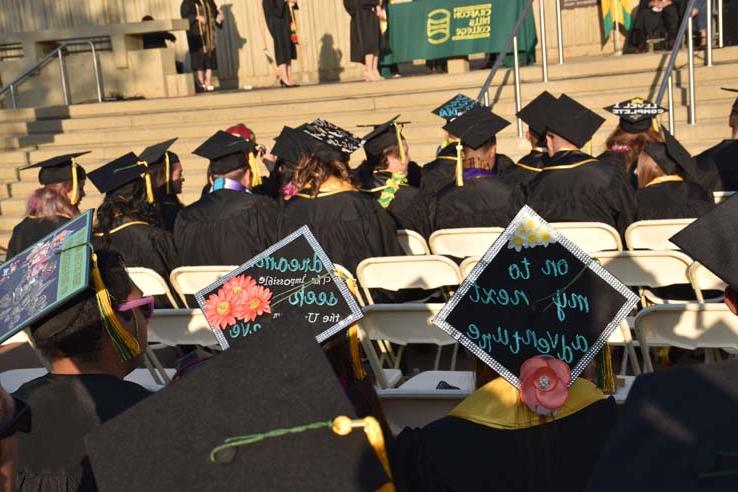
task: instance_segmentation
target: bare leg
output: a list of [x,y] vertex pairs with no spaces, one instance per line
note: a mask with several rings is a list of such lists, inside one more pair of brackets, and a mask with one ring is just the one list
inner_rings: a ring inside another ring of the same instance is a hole
[[364,57],[365,63],[364,61],[364,65],[363,76],[364,80],[371,80],[371,73],[373,64],[372,57],[373,59],[373,54],[366,54]]
[[379,58],[379,54],[374,54],[373,57],[373,61],[372,70],[373,74],[377,81],[382,79],[382,77],[378,69]]
[[205,74],[205,84],[207,87],[211,87],[212,85],[212,80],[211,82],[212,74],[212,69],[206,69]]
[[202,88],[205,84],[204,75],[204,72],[201,70],[197,70],[196,73],[196,77],[199,84]]
[[285,84],[289,85],[289,76],[287,70],[287,65],[285,64],[279,64],[278,67],[279,78],[282,83]]
[[294,83],[292,79],[292,70],[291,63],[287,63],[286,66],[287,83],[291,85],[294,85]]

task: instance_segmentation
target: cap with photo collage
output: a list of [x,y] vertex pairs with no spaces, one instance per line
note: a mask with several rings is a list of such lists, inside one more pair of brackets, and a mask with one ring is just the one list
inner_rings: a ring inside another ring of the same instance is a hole
[[[734,101],[732,105],[732,112],[734,112],[738,113],[738,96]],[[734,88],[731,88],[721,87],[721,90],[728,92],[734,93],[738,93],[738,89]]]
[[557,135],[565,139],[573,144],[578,148],[582,148],[592,137],[606,120],[601,117],[566,94],[562,94],[557,100],[554,110],[546,114],[545,118],[546,122],[546,131]]
[[323,119],[317,119],[312,122],[304,126],[302,131],[313,138],[315,142],[313,148],[312,153],[322,160],[329,161],[333,161],[348,162],[352,154],[363,145],[363,141],[353,134]]
[[543,91],[519,111],[515,115],[526,123],[531,131],[540,137],[545,136],[546,130],[546,115],[554,110],[557,102],[557,98],[547,91]]
[[89,178],[100,193],[108,194],[114,192],[126,194],[129,190],[123,188],[139,179],[143,179],[145,184],[146,190],[147,200],[150,204],[154,202],[153,186],[149,168],[147,164],[141,160],[136,154],[130,152],[102,166],[88,174]]
[[157,170],[164,167],[166,193],[171,195],[171,166],[176,163],[180,162],[179,157],[174,153],[168,150],[178,138],[174,138],[155,145],[150,146],[144,149],[139,155],[140,161],[145,162],[151,171]]
[[696,182],[699,175],[699,169],[696,161],[689,152],[666,128],[662,127],[661,132],[665,140],[665,143],[657,142],[649,143],[644,147],[643,151],[654,160],[666,175],[683,174],[688,178]]
[[39,168],[38,182],[42,185],[48,185],[71,181],[72,183],[72,195],[70,200],[73,205],[77,205],[81,198],[79,191],[79,182],[86,179],[86,173],[83,167],[77,162],[77,158],[90,153],[90,151],[85,151],[58,156],[20,168],[23,170]]
[[276,156],[290,168],[295,167],[302,155],[309,154],[315,145],[315,139],[304,132],[304,128],[308,125],[304,124],[296,128],[283,127],[282,131],[275,139],[275,143],[270,152]]
[[[255,151],[255,145],[250,141],[240,137],[219,130],[192,152],[194,154],[207,159],[210,161],[210,173],[216,175],[222,175],[236,170],[245,168],[250,165],[249,159],[246,154],[252,155]],[[254,176],[258,175],[258,171]]]
[[400,159],[404,163],[406,160],[405,147],[402,142],[404,137],[402,133],[404,126],[410,122],[398,121],[399,115],[386,122],[378,125],[371,125],[374,129],[363,138],[365,151],[367,160],[375,164],[379,159],[383,151],[389,147],[394,146],[398,147]]
[[668,110],[650,101],[638,97],[603,108],[607,111],[620,118],[619,127],[627,133],[635,134],[645,132],[651,127],[658,131],[659,127],[657,117]]
[[458,94],[432,111],[432,113],[444,119],[448,123],[473,108],[481,106],[477,101],[463,94]]
[[443,127],[447,132],[457,137],[456,172],[456,186],[463,186],[463,147],[468,147],[476,150],[488,142],[511,123],[492,112],[490,108],[483,106],[478,106],[471,109],[447,124]]
[[296,326],[289,330],[261,330],[254,338],[220,353],[197,366],[181,379],[93,431],[85,440],[98,487],[105,491],[206,490],[298,490],[375,491],[391,481],[382,432],[376,419],[353,420],[354,411],[321,347],[306,326]]

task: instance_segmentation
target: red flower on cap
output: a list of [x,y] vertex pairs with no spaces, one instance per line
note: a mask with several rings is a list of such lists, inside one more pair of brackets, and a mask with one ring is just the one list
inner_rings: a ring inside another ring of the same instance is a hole
[[525,361],[521,367],[520,380],[520,391],[521,401],[527,405],[534,413],[546,416],[554,415],[559,408],[566,402],[569,393],[568,388],[571,378],[570,367],[564,362],[551,356],[535,356]]
[[255,136],[254,132],[242,123],[239,123],[227,129],[226,133],[254,142],[255,140]]

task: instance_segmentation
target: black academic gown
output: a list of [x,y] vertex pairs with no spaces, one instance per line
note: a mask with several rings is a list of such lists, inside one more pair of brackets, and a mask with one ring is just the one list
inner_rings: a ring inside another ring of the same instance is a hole
[[471,179],[464,179],[464,187],[449,186],[439,193],[435,199],[430,200],[430,212],[433,230],[467,227],[506,227],[525,202],[522,187],[514,185],[510,185],[497,176],[490,176]]
[[214,0],[183,0],[180,7],[180,11],[181,17],[189,21],[189,27],[187,33],[187,38],[193,70],[201,70],[208,69],[217,70],[217,58],[214,45],[211,52],[205,53],[204,49],[205,45],[201,29],[209,29],[200,27],[196,18],[199,8],[202,16],[204,14],[203,7],[206,3],[210,14],[208,18],[208,25],[214,25],[217,29],[222,29],[222,23],[215,23],[214,20],[218,13],[218,9]]
[[379,20],[373,10],[379,3],[375,0],[343,0],[344,7],[351,17],[350,29],[351,61],[357,63],[364,63],[366,54],[379,54],[380,50],[380,33]]
[[305,225],[308,226],[330,259],[354,273],[359,263],[369,257],[405,255],[396,235],[396,225],[389,213],[380,206],[372,195],[354,191],[343,191],[313,198],[294,197],[284,204],[279,229],[281,238]]
[[10,259],[17,255],[24,250],[50,234],[56,229],[70,220],[68,217],[58,216],[58,222],[54,222],[50,220],[27,217],[14,227],[8,245],[6,260]]
[[297,53],[295,44],[291,40],[291,16],[288,3],[283,0],[262,0],[262,4],[264,11],[267,25],[274,42],[275,60],[278,65],[291,63],[291,60],[297,59]]
[[723,140],[722,142],[708,149],[696,156],[696,159],[700,170],[712,170],[713,172],[708,178],[713,177],[715,181],[704,183],[708,187],[706,191],[734,191],[738,190],[738,140]]
[[224,189],[206,194],[198,201],[184,208],[179,214],[175,223],[174,238],[181,257],[182,265],[188,266],[209,265],[241,265],[277,241],[276,228],[279,208],[271,198],[246,192]]
[[32,427],[30,433],[18,433],[18,473],[17,490],[24,492],[51,491],[93,491],[97,489],[85,446],[84,437],[99,426],[147,397],[150,393],[141,386],[104,374],[87,374],[83,375],[46,375],[25,384],[13,395],[29,403],[32,414]]
[[540,168],[543,167],[543,158],[546,154],[542,151],[538,150],[531,150],[531,152],[523,157],[516,163],[512,166],[502,170],[498,170],[498,175],[502,180],[511,185],[525,185],[540,173]]
[[550,158],[546,159],[544,169],[532,180],[527,184],[527,204],[549,222],[575,221],[594,222],[602,222],[613,226],[623,235],[628,225],[634,221],[636,212],[635,193],[625,174],[610,163],[598,160],[580,151],[562,151]]
[[155,200],[160,213],[162,223],[161,227],[169,232],[173,232],[174,224],[177,216],[184,206],[183,205],[176,194],[167,194],[163,186],[162,188],[155,190]]
[[715,206],[713,197],[698,185],[687,181],[666,181],[668,182],[655,183],[640,189],[636,192],[637,204],[637,220],[675,219],[680,218],[697,218],[708,212]]

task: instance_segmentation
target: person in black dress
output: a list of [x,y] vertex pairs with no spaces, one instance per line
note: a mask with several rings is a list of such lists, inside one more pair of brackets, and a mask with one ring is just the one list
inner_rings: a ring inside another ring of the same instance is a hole
[[680,22],[680,0],[640,0],[628,39],[629,43],[637,53],[644,53],[647,48],[646,43],[648,39],[661,36],[666,37],[665,49],[669,50],[673,48]]
[[378,0],[343,0],[344,7],[351,17],[350,31],[351,49],[351,62],[364,64],[363,76],[364,80],[369,81],[383,80],[378,68],[381,36],[379,16],[381,12]]
[[151,174],[154,193],[155,203],[161,217],[161,227],[170,232],[173,231],[174,223],[177,215],[183,206],[178,197],[181,193],[184,181],[183,168],[179,158],[176,154],[168,150],[177,139],[176,138],[145,148],[139,156],[140,161],[145,162]]
[[188,20],[190,24],[187,34],[187,39],[190,52],[192,70],[196,72],[198,91],[214,91],[211,79],[213,70],[217,70],[216,41],[216,29],[222,29],[224,18],[223,14],[216,5],[214,0],[183,0],[180,9],[181,17]]
[[331,260],[354,272],[361,261],[370,257],[404,255],[403,250],[396,236],[396,225],[387,211],[380,206],[375,197],[358,191],[351,183],[350,172],[348,165],[349,155],[360,146],[361,141],[350,133],[322,120],[316,120],[306,127],[304,131],[314,137],[313,150],[301,158],[293,172],[292,182],[300,192],[284,204],[280,220],[279,236],[283,237],[307,224]]
[[143,267],[153,270],[167,281],[172,270],[181,265],[172,234],[160,227],[161,219],[152,197],[148,196],[151,178],[148,174],[147,168],[135,154],[129,153],[97,169],[89,174],[91,180],[100,192],[105,194],[103,202],[96,212],[95,236],[94,241],[96,245],[116,250],[120,253],[128,267]]
[[[707,189],[707,191],[738,191],[738,99],[737,97],[732,106],[728,121],[732,135],[730,139],[724,140],[718,144],[708,149],[696,156],[698,166],[703,170],[711,170],[717,173],[717,178],[712,187]],[[727,91],[738,92],[738,89],[722,89]]]
[[426,237],[430,234],[427,206],[420,190],[409,183],[409,168],[410,160],[408,143],[402,135],[402,123],[398,123],[396,117],[381,125],[377,125],[373,131],[364,137],[364,148],[367,159],[354,171],[354,179],[360,191],[373,195],[379,204],[389,212],[399,229],[407,229],[415,231]]
[[267,26],[274,42],[275,59],[279,74],[281,87],[292,87],[296,85],[292,80],[292,60],[297,60],[297,35],[294,14],[298,7],[296,1],[284,0],[262,0]]
[[622,234],[635,217],[635,191],[624,173],[608,162],[598,160],[580,150],[604,122],[602,118],[564,94],[560,96],[553,111],[548,115],[546,123],[548,156],[541,171],[527,186],[527,204],[546,220],[550,222],[567,221],[603,222],[614,227]]
[[700,217],[714,207],[714,198],[690,178],[698,172],[696,163],[685,148],[665,129],[662,129],[666,143],[653,143],[646,145],[638,161],[637,173],[639,188],[636,193],[637,203],[637,220],[692,218]]
[[86,178],[85,170],[77,163],[76,159],[90,152],[84,152],[60,156],[28,166],[22,169],[40,168],[38,179],[42,187],[34,191],[27,203],[26,217],[14,227],[8,245],[6,260],[12,258],[47,235],[66,222],[80,213],[78,206],[85,194],[84,189]]
[[240,265],[276,242],[276,227],[278,215],[278,207],[272,198],[251,193],[252,176],[247,156],[256,152],[254,143],[219,130],[192,153],[210,159],[210,175],[213,182],[208,193],[196,202],[186,207],[178,214],[174,229],[174,239],[181,256],[182,265],[190,266],[205,265]]
[[460,140],[463,145],[463,152],[456,184],[442,189],[435,198],[430,200],[430,214],[433,230],[462,227],[505,227],[525,203],[521,187],[508,184],[497,175],[496,162],[496,134],[511,123],[498,116],[485,107],[477,107],[463,114],[445,127],[450,133],[461,136]]
[[[152,309],[127,275],[121,258],[117,253],[96,249],[97,262],[102,280],[110,295],[114,312],[102,311],[96,299],[97,283],[91,277],[89,287],[31,325],[30,330],[36,347],[50,362],[50,373],[22,385],[14,395],[29,404],[32,414],[31,432],[18,434],[17,491],[97,491],[83,438],[95,428],[146,398],[150,393],[141,386],[122,379],[140,364],[141,348],[147,344],[147,321]],[[107,327],[112,318],[116,316],[120,329],[126,332],[135,347],[120,356]]]

